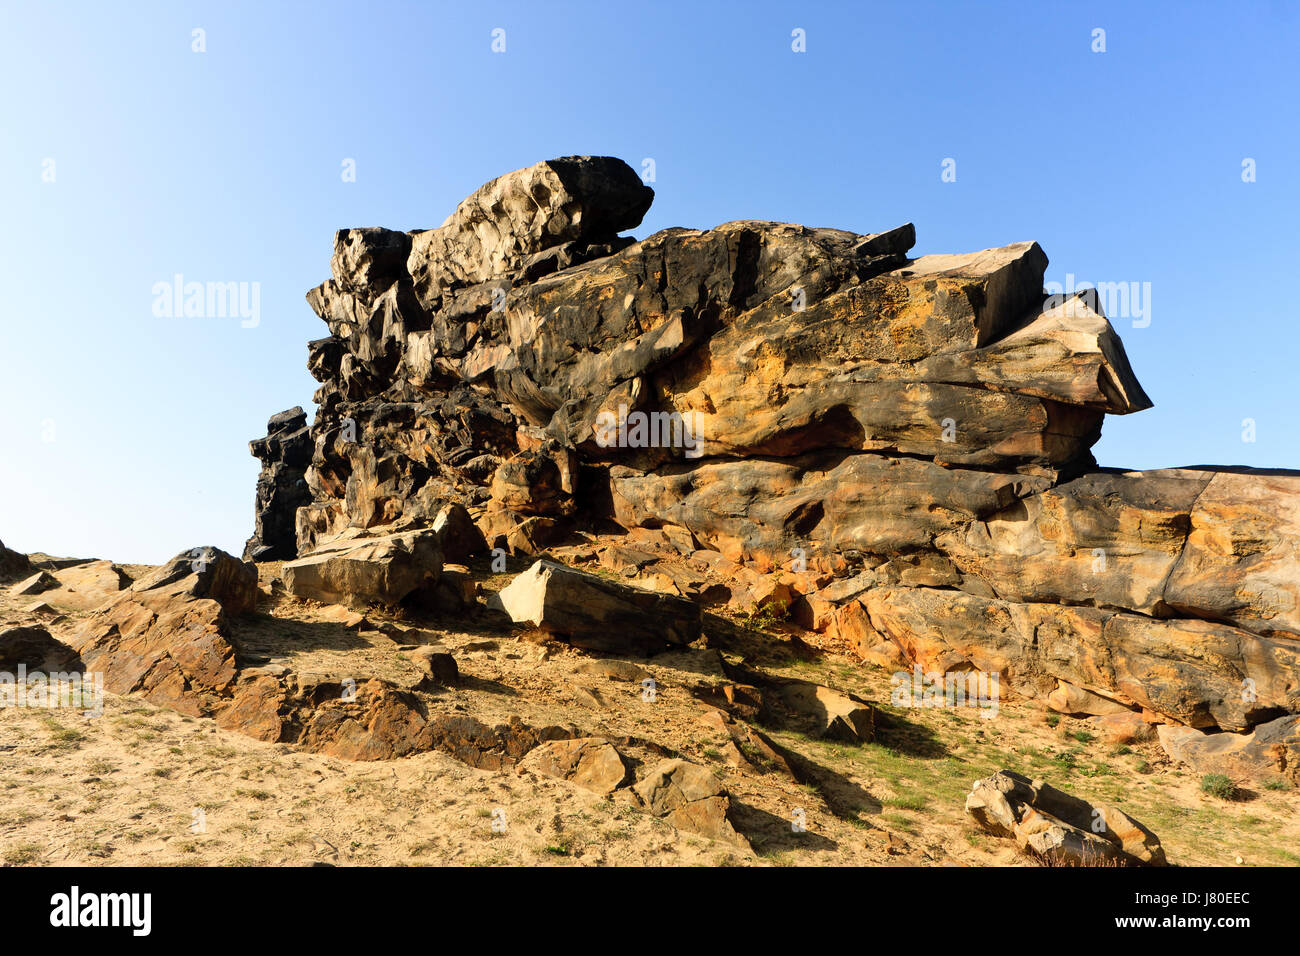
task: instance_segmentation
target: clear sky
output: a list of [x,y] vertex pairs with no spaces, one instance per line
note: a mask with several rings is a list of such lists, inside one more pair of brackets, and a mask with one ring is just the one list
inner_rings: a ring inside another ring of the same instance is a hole
[[[434,227],[482,181],[549,157],[586,153],[654,160],[656,200],[637,236],[673,225],[707,227],[733,219],[770,219],[872,232],[914,221],[918,253],[963,252],[1036,238],[1051,258],[1047,281],[1137,283],[1146,317],[1113,319],[1155,409],[1108,421],[1095,454],[1103,465],[1147,468],[1205,463],[1300,467],[1297,214],[1300,210],[1300,9],[1295,2],[1153,3],[948,2],[944,3],[611,2],[73,3],[0,3],[0,271],[0,540],[19,550],[155,563],[201,543],[238,553],[252,528],[256,463],[246,449],[271,414],[299,403],[312,411],[305,341],[327,334],[302,297],[327,276],[333,231],[347,226]],[[155,288],[179,274],[192,281],[258,283],[259,318],[157,316]],[[505,52],[492,51],[496,28],[504,30]],[[1254,182],[1243,182],[1243,161],[1254,160]],[[1243,419],[1254,420],[1254,441],[1243,441]]]

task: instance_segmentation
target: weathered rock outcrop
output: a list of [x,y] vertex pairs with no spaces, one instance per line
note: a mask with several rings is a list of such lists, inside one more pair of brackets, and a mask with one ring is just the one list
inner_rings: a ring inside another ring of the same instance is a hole
[[644,808],[679,828],[747,848],[748,841],[735,830],[730,818],[731,798],[713,772],[706,768],[680,759],[665,760],[653,769],[632,789]]
[[268,422],[267,435],[249,443],[250,451],[262,464],[257,484],[255,532],[245,546],[243,557],[246,561],[292,560],[297,554],[295,518],[298,508],[310,503],[311,495],[306,482],[306,470],[311,461],[313,445],[303,408],[296,407],[272,416]]
[[529,770],[548,776],[567,780],[576,785],[600,794],[611,793],[625,783],[629,775],[624,759],[613,745],[601,738],[574,738],[543,743],[531,750],[519,764],[520,770]]
[[1160,745],[1175,761],[1202,773],[1221,773],[1239,782],[1262,784],[1285,782],[1300,787],[1300,716],[1288,715],[1256,726],[1250,734],[1221,733],[1208,734],[1189,727],[1163,725],[1157,728]]
[[[1105,417],[1150,407],[1117,335],[1090,295],[1044,295],[1045,253],[1026,241],[971,254],[910,257],[916,234],[910,224],[870,234],[761,221],[736,221],[707,230],[671,228],[637,241],[618,234],[639,224],[653,194],[615,158],[570,157],[506,174],[478,190],[438,229],[402,233],[373,227],[337,233],[330,278],[307,296],[331,334],[309,345],[309,368],[320,383],[307,478],[312,500],[296,512],[297,549],[302,556],[347,528],[430,526],[450,503],[465,507],[491,546],[534,554],[581,528],[650,530],[749,576],[787,568],[791,578],[767,588],[750,579],[750,608],[790,604],[801,621],[843,637],[866,661],[999,673],[1003,688],[1099,713],[1116,707],[1207,730],[1241,731],[1300,710],[1300,474],[1239,469],[1099,470],[1091,454]],[[662,574],[663,589],[704,600],[705,576]]]
[[226,706],[237,679],[236,648],[227,616],[252,611],[257,599],[257,577],[254,568],[215,548],[196,548],[179,555],[123,591],[88,618],[73,640],[73,647],[80,655],[87,671],[103,673],[105,689],[116,694],[140,693],[147,700],[193,716],[213,716]]

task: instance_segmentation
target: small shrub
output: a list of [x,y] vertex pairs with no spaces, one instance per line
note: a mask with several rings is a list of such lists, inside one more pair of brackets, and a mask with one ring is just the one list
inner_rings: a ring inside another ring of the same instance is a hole
[[790,609],[785,602],[777,601],[772,601],[750,611],[745,618],[745,624],[749,629],[761,631],[768,630],[787,618]]
[[41,849],[38,844],[21,844],[5,851],[3,859],[6,864],[13,866],[20,866],[34,864],[40,857]]
[[1203,793],[1224,800],[1235,800],[1239,795],[1238,787],[1224,774],[1211,773],[1204,776],[1201,781],[1200,788]]

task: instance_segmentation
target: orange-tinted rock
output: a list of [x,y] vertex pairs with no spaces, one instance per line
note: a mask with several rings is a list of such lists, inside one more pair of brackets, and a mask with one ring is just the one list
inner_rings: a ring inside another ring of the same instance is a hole
[[249,610],[257,598],[255,569],[216,549],[204,548],[185,552],[132,585],[86,620],[72,641],[88,671],[103,673],[105,689],[118,694],[140,693],[152,702],[192,715],[211,715],[227,705],[236,680],[236,652],[227,615]]
[[748,842],[735,829],[729,817],[731,800],[717,777],[706,768],[678,759],[669,759],[654,767],[633,789],[648,812],[664,818],[675,827],[713,839],[748,848]]
[[218,726],[241,733],[259,740],[275,742],[280,740],[284,730],[285,690],[280,681],[270,675],[257,675],[250,679],[240,680],[235,689],[232,703],[217,714],[216,721]]
[[519,770],[531,770],[540,774],[570,781],[576,785],[600,794],[609,793],[623,785],[629,775],[622,757],[614,746],[600,738],[575,738],[541,743],[526,754],[518,766]]

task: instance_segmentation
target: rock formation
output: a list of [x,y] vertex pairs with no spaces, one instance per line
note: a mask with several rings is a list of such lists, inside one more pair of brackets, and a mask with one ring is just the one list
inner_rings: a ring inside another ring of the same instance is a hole
[[1139,865],[1162,866],[1167,862],[1159,840],[1149,829],[1117,809],[1089,803],[1058,790],[1040,781],[1031,781],[1018,773],[1002,770],[977,783],[966,799],[966,809],[978,825],[992,834],[1014,839],[1022,850],[1056,865]]
[[32,573],[33,568],[27,556],[9,549],[0,540],[0,582],[4,582],[20,576],[25,577]]
[[[349,529],[426,528],[450,503],[466,507],[489,546],[537,554],[582,528],[657,534],[684,559],[677,571],[632,559],[633,573],[699,600],[718,569],[758,607],[787,609],[806,625],[841,635],[865,660],[941,673],[974,669],[999,674],[1003,688],[1085,713],[1134,712],[1158,722],[1240,732],[1300,710],[1300,474],[1200,467],[1144,472],[1099,469],[1091,453],[1105,417],[1150,407],[1116,333],[1089,295],[1044,296],[1045,253],[1030,241],[963,255],[909,256],[915,235],[910,224],[872,234],[759,221],[731,222],[709,230],[669,228],[638,242],[619,233],[638,225],[653,194],[619,159],[569,156],[498,177],[465,200],[440,228],[403,233],[372,227],[337,232],[329,279],[306,296],[331,333],[309,345],[309,369],[320,382],[306,481],[312,499],[294,512],[297,554],[304,558]],[[281,547],[290,506],[261,489],[282,488],[268,436],[258,500],[261,547]]]
[[249,442],[250,451],[262,464],[257,486],[255,532],[246,544],[243,557],[247,561],[289,560],[297,555],[295,521],[297,509],[310,503],[311,497],[304,474],[311,461],[312,443],[303,408],[296,407],[275,415],[269,420],[266,437]]
[[82,624],[72,645],[89,671],[103,672],[105,689],[116,694],[138,693],[148,700],[193,716],[213,716],[224,708],[235,689],[238,674],[237,649],[227,617],[251,610],[256,603],[257,577],[253,568],[214,548],[196,548],[183,553],[113,597]]
[[375,536],[356,529],[351,529],[307,556],[286,564],[283,569],[286,588],[296,596],[328,603],[365,605],[371,603],[396,604],[416,590],[437,584],[442,568],[442,558],[437,535],[433,530],[418,530]]

